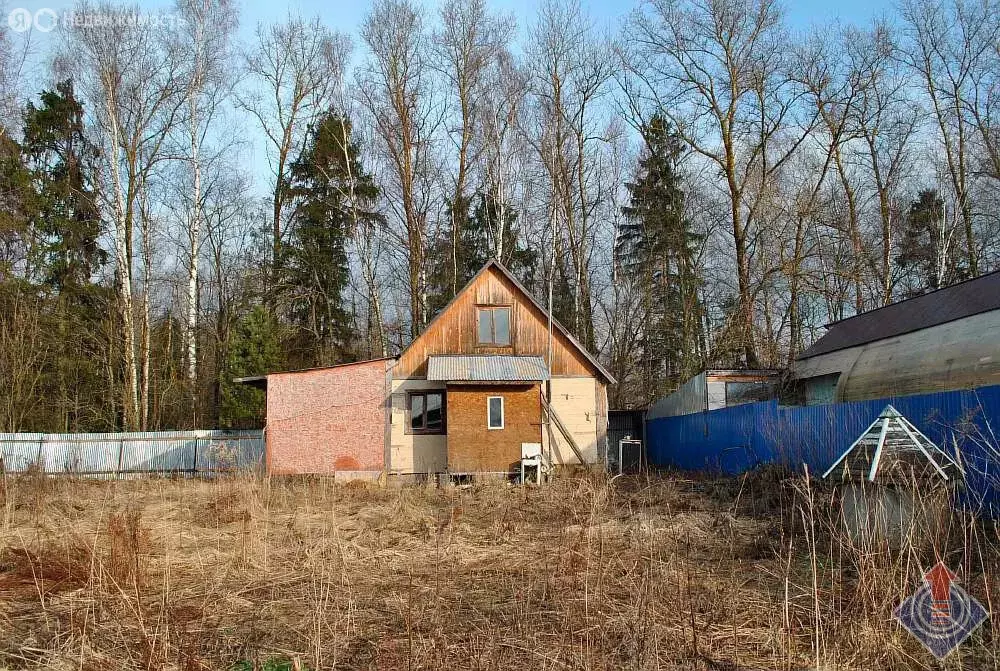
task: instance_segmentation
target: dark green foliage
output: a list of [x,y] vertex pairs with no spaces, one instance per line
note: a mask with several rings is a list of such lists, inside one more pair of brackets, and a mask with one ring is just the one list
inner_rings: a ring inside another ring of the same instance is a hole
[[[899,254],[896,259],[897,266],[905,270],[908,285],[904,295],[910,297],[969,278],[965,254],[952,243],[959,236],[950,236],[947,229],[944,203],[935,190],[922,190],[911,205],[905,219]],[[943,262],[943,267],[939,276],[939,267]]]
[[244,428],[261,425],[264,417],[265,392],[247,385],[232,382],[234,378],[261,375],[277,370],[281,362],[281,347],[278,324],[272,315],[262,306],[255,306],[238,321],[230,336],[229,346],[221,374],[220,422],[223,428]]
[[24,133],[23,150],[29,166],[37,201],[32,224],[38,237],[39,251],[43,258],[44,282],[59,291],[77,292],[85,287],[99,264],[106,259],[97,242],[101,230],[100,215],[91,183],[92,167],[97,152],[87,139],[84,131],[83,108],[74,95],[72,81],[67,80],[58,84],[55,91],[44,91],[41,95],[41,107],[29,102],[24,113]]
[[[477,191],[471,198],[462,198],[460,202],[449,204],[448,221],[457,223],[459,232],[453,260],[453,225],[449,225],[431,244],[427,252],[430,268],[428,280],[429,290],[428,308],[431,316],[437,314],[455,295],[455,290],[461,290],[480,268],[501,251],[498,260],[523,282],[529,285],[533,282],[537,253],[523,247],[517,224],[517,213],[509,205],[503,208],[503,226],[496,226],[501,217],[499,203],[494,192]],[[457,283],[453,286],[453,261],[457,261]]]
[[353,229],[361,220],[379,218],[370,208],[380,193],[370,175],[365,172],[358,155],[359,149],[351,139],[351,124],[349,119],[332,112],[321,119],[312,130],[309,142],[291,168],[290,196],[294,204],[290,237],[283,246],[280,264],[280,293],[286,303],[289,320],[296,328],[288,344],[292,366],[312,366],[336,363],[349,359],[355,339],[355,330],[350,316],[344,307],[343,294],[349,279],[347,244]]
[[643,325],[639,363],[643,372],[643,394],[650,400],[670,391],[703,365],[700,337],[703,314],[698,295],[701,282],[697,268],[697,249],[702,237],[695,233],[685,215],[685,195],[676,165],[683,152],[683,144],[661,115],[655,115],[644,130],[645,147],[635,182],[626,184],[630,197],[630,204],[622,208],[626,221],[620,228],[615,254],[620,271],[633,281],[639,282],[643,300],[642,313],[635,316]]

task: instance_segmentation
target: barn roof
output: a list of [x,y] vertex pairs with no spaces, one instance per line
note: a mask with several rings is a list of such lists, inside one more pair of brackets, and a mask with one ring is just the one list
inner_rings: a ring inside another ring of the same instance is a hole
[[497,355],[434,355],[429,357],[427,379],[435,381],[460,382],[532,382],[548,380],[549,376],[544,359],[539,356]]
[[980,277],[962,282],[828,324],[828,332],[799,356],[800,360],[916,331],[982,313],[1000,309],[1000,270]]

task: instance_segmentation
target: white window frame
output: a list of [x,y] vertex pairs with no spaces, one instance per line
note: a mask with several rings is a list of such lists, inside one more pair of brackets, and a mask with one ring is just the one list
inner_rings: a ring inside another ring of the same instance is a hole
[[[487,413],[487,430],[502,430],[505,426],[505,405],[503,396],[489,396],[487,399],[486,409]],[[490,408],[492,399],[500,399],[500,426],[492,426],[490,420]]]

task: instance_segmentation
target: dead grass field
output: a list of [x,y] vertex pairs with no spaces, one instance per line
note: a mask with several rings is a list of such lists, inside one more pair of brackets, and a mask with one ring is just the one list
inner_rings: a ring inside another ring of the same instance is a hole
[[920,571],[940,555],[961,573],[964,586],[991,609],[997,602],[1000,557],[995,530],[957,518],[904,547],[858,547],[837,533],[837,514],[829,491],[817,491],[814,484],[765,472],[734,480],[692,480],[674,476],[610,481],[600,477],[564,479],[538,489],[489,484],[468,489],[386,488],[311,480],[157,480],[106,482],[7,477],[0,496],[0,668],[101,669],[722,669],[1000,669],[997,641],[988,623],[941,665],[891,620],[892,607],[917,587]]

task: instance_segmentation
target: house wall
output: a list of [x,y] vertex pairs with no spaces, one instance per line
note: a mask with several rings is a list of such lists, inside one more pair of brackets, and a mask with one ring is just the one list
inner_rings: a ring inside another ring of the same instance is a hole
[[[571,435],[588,463],[599,463],[606,453],[607,427],[606,401],[598,402],[599,392],[604,399],[605,386],[596,382],[593,377],[574,377],[570,378],[553,378],[551,382],[552,397],[551,406]],[[579,460],[566,440],[556,426],[552,425],[550,439],[549,428],[542,426],[543,449],[550,455],[554,465],[579,465]],[[601,405],[606,409],[601,412]]]
[[[398,379],[394,378],[391,384],[391,405],[389,435],[388,469],[391,474],[435,473],[444,471],[448,464],[448,435],[414,435],[406,433],[406,395],[408,391],[430,389],[446,391],[445,383],[416,379]],[[446,412],[450,412],[451,399],[446,395]],[[450,428],[446,419],[446,431]]]
[[[540,387],[536,385],[483,385],[469,386],[449,385],[447,398],[448,468],[451,473],[486,473],[513,472],[518,470],[521,456],[521,443],[541,443],[542,424]],[[490,430],[487,425],[487,398],[498,395],[504,399],[504,428]]]
[[[499,354],[548,356],[548,326],[545,314],[524,297],[516,286],[496,269],[491,267],[482,272],[448,307],[430,323],[425,331],[401,354],[394,374],[396,378],[426,378],[428,356],[438,354]],[[476,305],[511,306],[511,347],[485,347],[478,344]],[[594,376],[593,365],[554,327],[551,369],[554,376]]]
[[277,475],[304,474],[334,474],[341,477],[378,478],[385,469],[385,408],[387,392],[387,371],[391,364],[391,360],[377,360],[315,370],[268,375],[266,445],[267,473]]
[[840,401],[851,401],[1000,384],[1000,311],[992,311],[891,338],[796,361],[792,368],[794,378],[801,380],[840,372],[835,398]]

